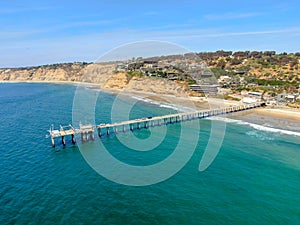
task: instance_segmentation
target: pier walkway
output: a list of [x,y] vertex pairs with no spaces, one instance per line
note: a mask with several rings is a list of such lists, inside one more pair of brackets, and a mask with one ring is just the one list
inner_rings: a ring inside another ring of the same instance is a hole
[[207,110],[203,110],[192,112],[187,112],[174,114],[170,114],[162,116],[150,117],[144,118],[125,121],[117,123],[108,124],[90,125],[84,125],[80,124],[79,128],[75,128],[71,125],[65,126],[60,126],[60,130],[55,130],[53,126],[50,127],[48,138],[49,136],[51,139],[52,146],[55,147],[55,139],[60,137],[64,146],[66,145],[65,136],[71,136],[72,142],[74,145],[76,142],[75,135],[81,135],[81,141],[84,142],[90,140],[94,140],[95,136],[95,132],[97,131],[99,137],[106,135],[110,135],[111,132],[117,133],[120,132],[132,131],[136,129],[140,129],[177,123],[189,120],[205,118],[220,115],[241,111],[248,110],[260,107],[265,106],[265,102],[259,102],[257,103],[249,104],[233,106],[222,108],[211,109]]

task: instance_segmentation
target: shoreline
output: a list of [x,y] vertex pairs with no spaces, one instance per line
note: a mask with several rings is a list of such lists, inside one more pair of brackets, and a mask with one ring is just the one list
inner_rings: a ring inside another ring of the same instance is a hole
[[0,84],[11,83],[33,83],[50,84],[66,84],[70,85],[85,86],[98,87],[101,85],[99,84],[85,82],[71,81],[0,81]]
[[300,123],[300,111],[297,111],[288,109],[276,108],[271,108],[267,107],[265,108],[260,108],[254,109],[250,111],[238,112],[234,114],[236,118],[237,117],[248,117],[252,115],[258,117],[259,117],[262,119],[269,118],[281,120],[287,120],[285,121]]
[[[101,88],[101,84],[83,82],[61,81],[0,81],[0,83],[29,83],[52,84],[63,84],[87,87],[89,87],[93,90],[96,90],[115,95],[122,95],[152,104],[159,105],[163,107],[171,107],[179,111],[188,111],[212,108],[218,108],[233,105],[238,105],[242,102],[230,101],[222,99],[198,97],[184,96],[178,96],[145,92],[125,89],[105,89]],[[232,114],[228,114],[226,117],[240,120],[261,125],[270,125],[273,127],[296,131],[300,131],[300,110],[291,109],[286,107],[267,107]]]
[[249,111],[239,112],[232,114],[228,115],[227,118],[241,121],[259,125],[269,128],[273,128],[281,130],[296,132],[300,133],[300,112],[295,112],[288,109],[284,110],[275,108],[259,108],[257,109],[251,110]]

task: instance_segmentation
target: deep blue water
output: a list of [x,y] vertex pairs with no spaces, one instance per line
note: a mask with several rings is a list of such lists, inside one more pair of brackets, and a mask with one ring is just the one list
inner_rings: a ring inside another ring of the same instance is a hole
[[[255,129],[249,126],[232,123],[227,124],[225,136],[220,152],[210,167],[203,172],[199,172],[198,166],[208,141],[211,121],[201,119],[199,140],[193,156],[181,170],[169,179],[153,185],[139,187],[122,185],[108,180],[94,171],[84,159],[78,147],[67,140],[67,147],[63,148],[58,142],[55,149],[51,148],[50,140],[45,138],[50,125],[68,124],[72,122],[72,106],[76,86],[47,84],[0,84],[0,224],[300,224],[300,137],[296,135],[287,135],[276,132],[269,132]],[[133,165],[151,165],[167,158],[179,142],[181,124],[167,126],[167,135],[159,146],[148,152],[134,151],[123,145],[117,137],[121,136],[130,142],[131,138],[148,139],[150,130],[134,131],[132,137],[129,132],[102,138],[101,142],[110,153],[121,161]],[[101,92],[96,111],[96,123],[110,123],[110,110],[115,96]],[[160,115],[172,112],[170,109],[140,102],[130,111],[130,118]],[[82,145],[82,150],[97,151],[97,144],[89,142]],[[186,122],[191,128],[189,132],[192,138],[194,121]],[[186,149],[190,149],[189,140],[185,140]],[[118,174],[117,168],[111,168]],[[156,127],[150,129],[163,129]]]

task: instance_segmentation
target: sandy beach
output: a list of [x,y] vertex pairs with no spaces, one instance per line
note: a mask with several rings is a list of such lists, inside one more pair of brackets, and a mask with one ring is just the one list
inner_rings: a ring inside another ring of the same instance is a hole
[[287,108],[286,109],[278,108],[263,108],[261,109],[256,109],[255,112],[258,115],[275,118],[288,120],[298,122],[300,122],[300,110],[295,110]]
[[[286,107],[274,108],[268,107],[245,111],[225,115],[226,117],[260,125],[281,129],[300,132],[300,111]],[[118,90],[104,90],[111,93],[124,95],[146,99],[157,102],[162,103],[166,103],[176,105],[180,108],[184,107],[185,109],[196,110],[215,108],[227,107],[233,105],[238,105],[242,104],[241,102],[224,100],[224,99],[183,96],[181,97],[176,96],[159,94],[138,91],[126,90]]]
[[294,109],[271,108],[265,107],[267,108],[262,108],[231,114],[227,115],[228,118],[240,120],[247,122],[265,126],[268,127],[272,127],[280,129],[300,132],[300,111],[292,110]]
[[[266,107],[231,114],[227,114],[226,117],[260,125],[286,130],[295,131],[300,132],[300,111],[286,107],[274,108]],[[176,105],[180,108],[184,107],[185,109],[196,110],[215,108],[227,107],[233,105],[239,105],[244,103],[234,101],[230,101],[222,99],[197,97],[183,96],[180,97],[171,95],[158,94],[138,91],[126,90],[104,90],[112,93],[117,94],[128,95],[126,96],[136,97],[162,103],[166,103]]]

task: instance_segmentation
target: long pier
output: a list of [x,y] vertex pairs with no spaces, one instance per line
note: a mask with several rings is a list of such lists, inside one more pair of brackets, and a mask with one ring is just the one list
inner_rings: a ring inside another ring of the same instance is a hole
[[220,115],[242,111],[248,110],[256,108],[265,106],[265,102],[259,102],[257,103],[249,104],[232,106],[228,107],[197,111],[193,112],[187,112],[174,114],[170,114],[162,116],[150,117],[144,118],[125,121],[117,123],[108,124],[90,125],[92,124],[84,125],[80,124],[79,128],[75,128],[71,125],[65,126],[60,126],[59,130],[54,129],[53,124],[50,128],[48,137],[52,138],[51,139],[52,147],[55,147],[55,138],[60,138],[64,147],[66,144],[65,136],[71,136],[72,142],[74,145],[76,142],[75,135],[80,134],[81,136],[81,141],[84,142],[95,139],[95,132],[97,131],[99,137],[105,135],[109,135],[113,132],[116,133],[121,132],[132,131],[136,129],[148,128],[150,127],[166,125],[196,119],[200,119]]

